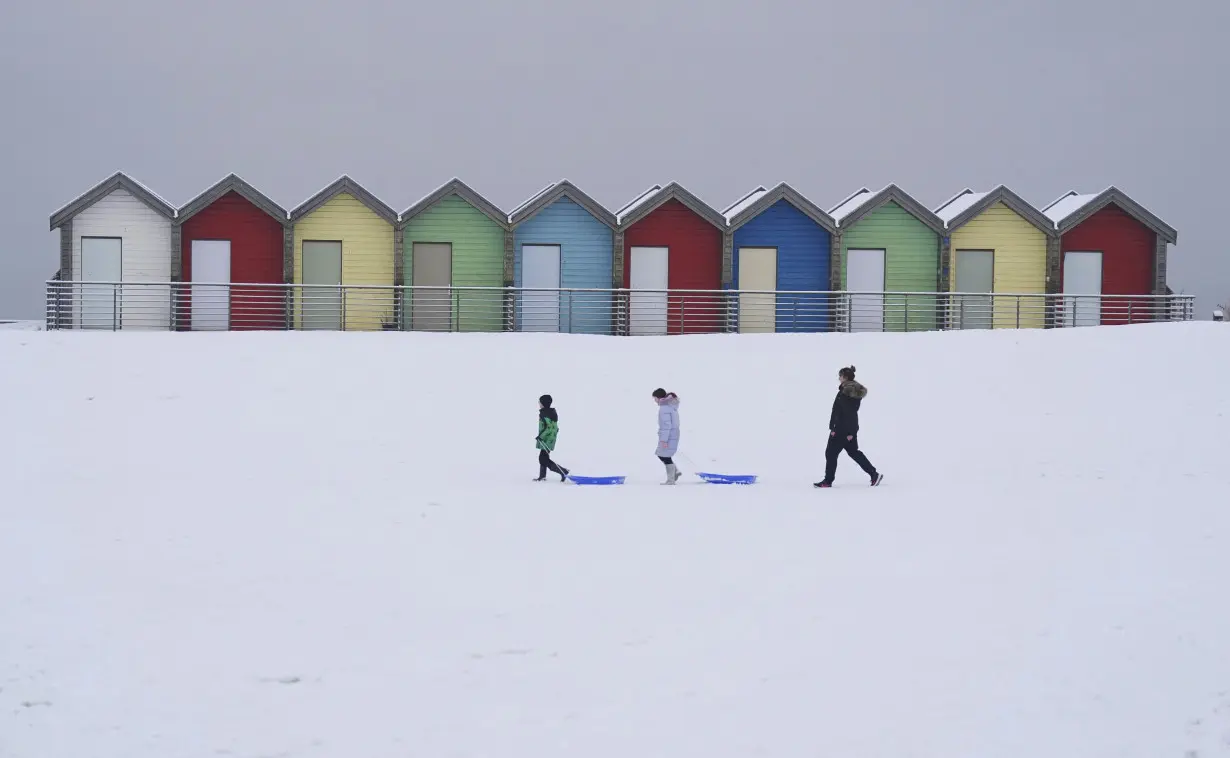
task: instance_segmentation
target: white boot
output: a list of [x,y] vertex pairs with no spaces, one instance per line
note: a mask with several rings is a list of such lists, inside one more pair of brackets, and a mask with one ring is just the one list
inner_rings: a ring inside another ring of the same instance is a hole
[[666,481],[661,484],[666,485],[674,485],[679,477],[680,475],[677,470],[676,464],[666,464],[666,472],[667,476]]

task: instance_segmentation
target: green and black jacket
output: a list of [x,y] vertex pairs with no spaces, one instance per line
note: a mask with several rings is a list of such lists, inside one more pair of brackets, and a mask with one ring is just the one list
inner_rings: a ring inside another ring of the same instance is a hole
[[542,450],[553,451],[556,443],[559,430],[558,421],[558,414],[554,408],[544,408],[539,410],[539,416],[538,431],[536,439],[536,448]]

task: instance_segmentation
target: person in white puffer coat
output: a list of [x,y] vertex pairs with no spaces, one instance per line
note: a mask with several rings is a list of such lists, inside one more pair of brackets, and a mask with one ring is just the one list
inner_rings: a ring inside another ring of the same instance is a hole
[[680,429],[678,409],[679,399],[675,393],[666,391],[662,388],[657,388],[651,393],[658,406],[658,443],[656,454],[666,467],[666,478],[665,485],[674,485],[682,475],[673,461],[673,456],[677,453],[680,439]]

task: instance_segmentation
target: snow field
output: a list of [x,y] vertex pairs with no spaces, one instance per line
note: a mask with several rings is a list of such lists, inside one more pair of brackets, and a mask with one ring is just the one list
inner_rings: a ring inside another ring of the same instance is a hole
[[[1230,429],[1230,331],[1209,323],[1053,331],[845,335],[744,335],[619,339],[560,335],[292,334],[0,333],[0,475],[0,757],[174,758],[205,755],[322,757],[793,756],[1072,758],[1230,756],[1228,433]],[[837,368],[853,362],[867,388],[860,443],[887,478],[877,489],[843,456],[835,490],[816,491]],[[536,483],[536,398],[550,392],[562,419],[556,460],[580,474],[628,474],[622,488]],[[651,390],[659,385],[680,394],[682,487],[661,487]],[[761,475],[752,488],[699,484],[697,469]]]

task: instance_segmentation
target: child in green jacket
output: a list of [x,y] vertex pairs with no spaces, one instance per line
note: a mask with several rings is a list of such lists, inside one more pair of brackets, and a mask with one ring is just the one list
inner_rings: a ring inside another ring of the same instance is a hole
[[539,475],[534,481],[545,481],[548,468],[561,476],[561,482],[566,481],[569,471],[551,460],[550,453],[554,449],[558,434],[558,413],[552,406],[553,398],[549,395],[544,395],[539,398],[539,415],[538,432],[536,438],[536,446],[539,451]]

